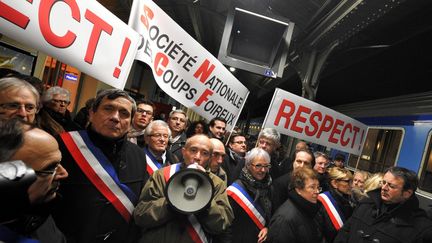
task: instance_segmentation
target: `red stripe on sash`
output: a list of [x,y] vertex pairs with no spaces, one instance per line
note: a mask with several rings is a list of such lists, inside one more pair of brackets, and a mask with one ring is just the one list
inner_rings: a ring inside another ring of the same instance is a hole
[[241,206],[243,209],[249,216],[261,231],[264,227],[264,226],[254,214],[250,209],[242,200],[238,195],[231,191],[227,190],[227,194],[235,200],[239,206]]
[[332,223],[336,230],[338,230],[342,227],[339,224],[338,220],[336,218],[333,214],[332,211],[326,201],[322,197],[318,196],[318,200],[321,201],[322,205],[324,206],[329,217]]

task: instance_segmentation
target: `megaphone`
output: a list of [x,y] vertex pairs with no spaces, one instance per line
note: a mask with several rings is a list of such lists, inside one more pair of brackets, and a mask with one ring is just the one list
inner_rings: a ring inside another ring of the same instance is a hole
[[193,214],[201,211],[208,207],[213,197],[214,188],[213,183],[208,175],[204,172],[198,169],[186,168],[174,174],[169,180],[166,187],[166,197],[170,205],[177,211],[184,214]]

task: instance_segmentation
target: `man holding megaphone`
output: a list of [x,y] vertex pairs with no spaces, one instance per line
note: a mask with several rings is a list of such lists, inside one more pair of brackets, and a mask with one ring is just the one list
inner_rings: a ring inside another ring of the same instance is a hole
[[[230,225],[234,216],[227,197],[225,185],[221,179],[209,171],[208,164],[214,149],[209,138],[204,135],[195,135],[187,140],[182,150],[184,162],[159,169],[151,177],[142,190],[139,202],[134,211],[134,217],[136,224],[142,227],[142,236],[139,242],[183,242],[211,242],[211,236],[223,233]],[[210,193],[210,197],[206,196]]]

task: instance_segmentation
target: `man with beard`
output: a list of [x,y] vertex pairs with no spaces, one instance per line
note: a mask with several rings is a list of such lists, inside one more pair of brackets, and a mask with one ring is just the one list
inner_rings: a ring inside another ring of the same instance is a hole
[[135,103],[137,103],[137,109],[132,121],[132,124],[131,129],[128,134],[128,140],[135,144],[139,145],[140,147],[144,147],[145,144],[144,139],[144,132],[146,128],[153,119],[154,118],[155,106],[152,102],[145,100],[139,100]]

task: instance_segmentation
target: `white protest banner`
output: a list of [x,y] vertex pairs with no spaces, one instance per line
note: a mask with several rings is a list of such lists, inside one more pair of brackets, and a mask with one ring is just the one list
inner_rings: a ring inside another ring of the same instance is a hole
[[311,101],[280,89],[276,89],[275,93],[263,124],[263,127],[267,127],[274,128],[281,133],[294,137],[333,148],[350,153],[358,155],[361,153],[362,145],[366,136],[368,127],[354,119]]
[[233,128],[239,116],[249,92],[247,88],[240,82],[213,56],[206,50],[153,2],[149,0],[134,0],[129,21],[129,25],[143,36],[143,41],[139,47],[137,54],[137,59],[146,63],[151,67],[156,81],[160,88],[174,99],[196,112],[207,119],[211,119],[217,116],[227,119],[227,130]]
[[135,56],[140,39],[138,34],[95,0],[87,1],[66,0],[62,1],[52,0],[0,0],[0,33],[52,56],[116,88],[123,89]]

